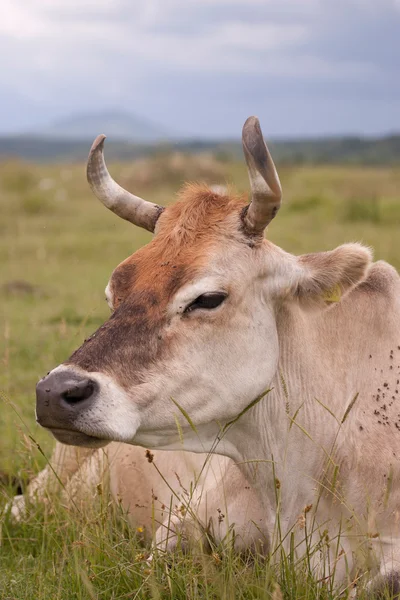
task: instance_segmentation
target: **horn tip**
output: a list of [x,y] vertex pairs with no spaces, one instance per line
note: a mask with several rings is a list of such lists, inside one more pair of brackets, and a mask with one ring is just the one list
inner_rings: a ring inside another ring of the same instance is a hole
[[102,148],[104,144],[106,137],[104,134],[101,134],[97,136],[92,145],[90,151],[90,155],[97,150]]
[[243,130],[256,127],[260,125],[258,117],[253,115],[254,116],[249,116],[246,120],[243,126]]
[[263,135],[258,117],[254,116],[250,116],[244,124],[242,132],[242,141],[245,146],[249,146],[253,145],[255,140],[263,139]]

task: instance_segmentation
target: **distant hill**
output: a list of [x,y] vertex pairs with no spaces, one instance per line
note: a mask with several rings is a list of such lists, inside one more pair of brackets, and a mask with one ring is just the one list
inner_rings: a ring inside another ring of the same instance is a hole
[[170,137],[166,131],[160,126],[146,119],[133,114],[121,111],[101,111],[103,112],[80,114],[74,115],[58,120],[43,128],[37,131],[31,132],[33,135],[46,138],[72,140],[92,140],[100,133],[106,132],[114,140],[121,140],[133,142],[152,142],[164,140]]
[[[215,141],[199,140],[156,143],[149,140],[137,143],[120,139],[110,133],[106,127],[100,127],[85,140],[81,138],[75,139],[71,137],[15,136],[0,137],[0,159],[15,157],[27,160],[44,162],[53,161],[80,161],[86,159],[92,141],[97,133],[103,132],[108,135],[106,146],[107,160],[130,160],[158,152],[166,152],[170,150],[179,150],[183,152],[196,153],[209,150],[222,158],[242,159],[241,141]],[[346,137],[297,140],[283,140],[268,142],[274,158],[278,164],[337,164],[400,165],[400,134],[377,138]]]

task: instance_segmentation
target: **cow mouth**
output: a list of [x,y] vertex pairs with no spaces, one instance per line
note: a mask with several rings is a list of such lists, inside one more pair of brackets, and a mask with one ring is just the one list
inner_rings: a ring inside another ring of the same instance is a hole
[[109,440],[103,439],[77,431],[72,431],[67,429],[59,428],[48,428],[54,436],[56,440],[64,444],[68,445],[81,446],[91,448],[100,448],[105,446],[111,441]]

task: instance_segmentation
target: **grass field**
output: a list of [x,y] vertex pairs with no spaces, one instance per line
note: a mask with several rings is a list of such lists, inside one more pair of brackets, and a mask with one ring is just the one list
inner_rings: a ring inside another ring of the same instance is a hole
[[[0,165],[0,387],[3,417],[0,422],[0,471],[26,480],[44,466],[53,446],[52,437],[34,423],[35,382],[65,358],[110,314],[104,298],[104,289],[111,271],[122,260],[150,239],[148,234],[118,219],[99,204],[89,191],[82,164],[41,166],[10,162]],[[210,557],[175,555],[168,563],[161,557],[150,566],[146,563],[139,536],[128,528],[123,516],[110,509],[106,498],[99,498],[99,504],[87,515],[78,519],[61,508],[51,515],[42,506],[33,512],[26,523],[14,524],[3,514],[0,547],[0,598],[20,599],[167,598],[335,598],[335,592],[313,581],[301,564],[296,567],[288,558],[277,572],[257,559],[249,562],[221,551]],[[285,167],[280,173],[284,191],[284,205],[267,233],[271,240],[295,254],[332,248],[346,241],[361,241],[373,247],[376,259],[385,259],[400,269],[400,168]],[[121,183],[135,192],[161,204],[172,202],[176,191],[184,180],[199,179],[218,183],[226,181],[241,190],[247,189],[247,175],[243,165],[216,161],[208,155],[194,160],[177,155],[156,157],[132,166],[125,164],[111,165],[110,170]],[[12,489],[4,484],[2,510]]]

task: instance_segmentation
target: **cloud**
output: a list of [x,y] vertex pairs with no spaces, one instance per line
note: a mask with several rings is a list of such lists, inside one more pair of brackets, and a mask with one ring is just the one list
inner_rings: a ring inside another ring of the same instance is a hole
[[[163,121],[172,128],[210,134],[216,129],[204,129],[204,123],[219,121],[220,114],[226,117],[224,133],[234,133],[234,122],[243,111],[254,112],[253,107],[285,107],[289,112],[282,134],[294,129],[302,115],[322,114],[318,127],[327,130],[336,122],[329,115],[334,98],[343,116],[343,128],[351,126],[350,115],[363,115],[364,124],[357,119],[357,129],[369,131],[400,127],[400,123],[392,107],[399,97],[400,87],[398,73],[400,50],[400,0],[279,0],[148,0],[144,3],[132,0],[21,0],[5,0],[0,23],[0,51],[9,64],[0,72],[0,91],[10,99],[8,114],[0,116],[0,128],[22,126],[12,106],[12,96],[18,97],[17,106],[25,106],[24,119],[32,122],[74,111],[119,106]],[[353,111],[357,101],[360,111]],[[308,125],[311,134],[316,128]],[[340,119],[334,127],[340,128]]]

